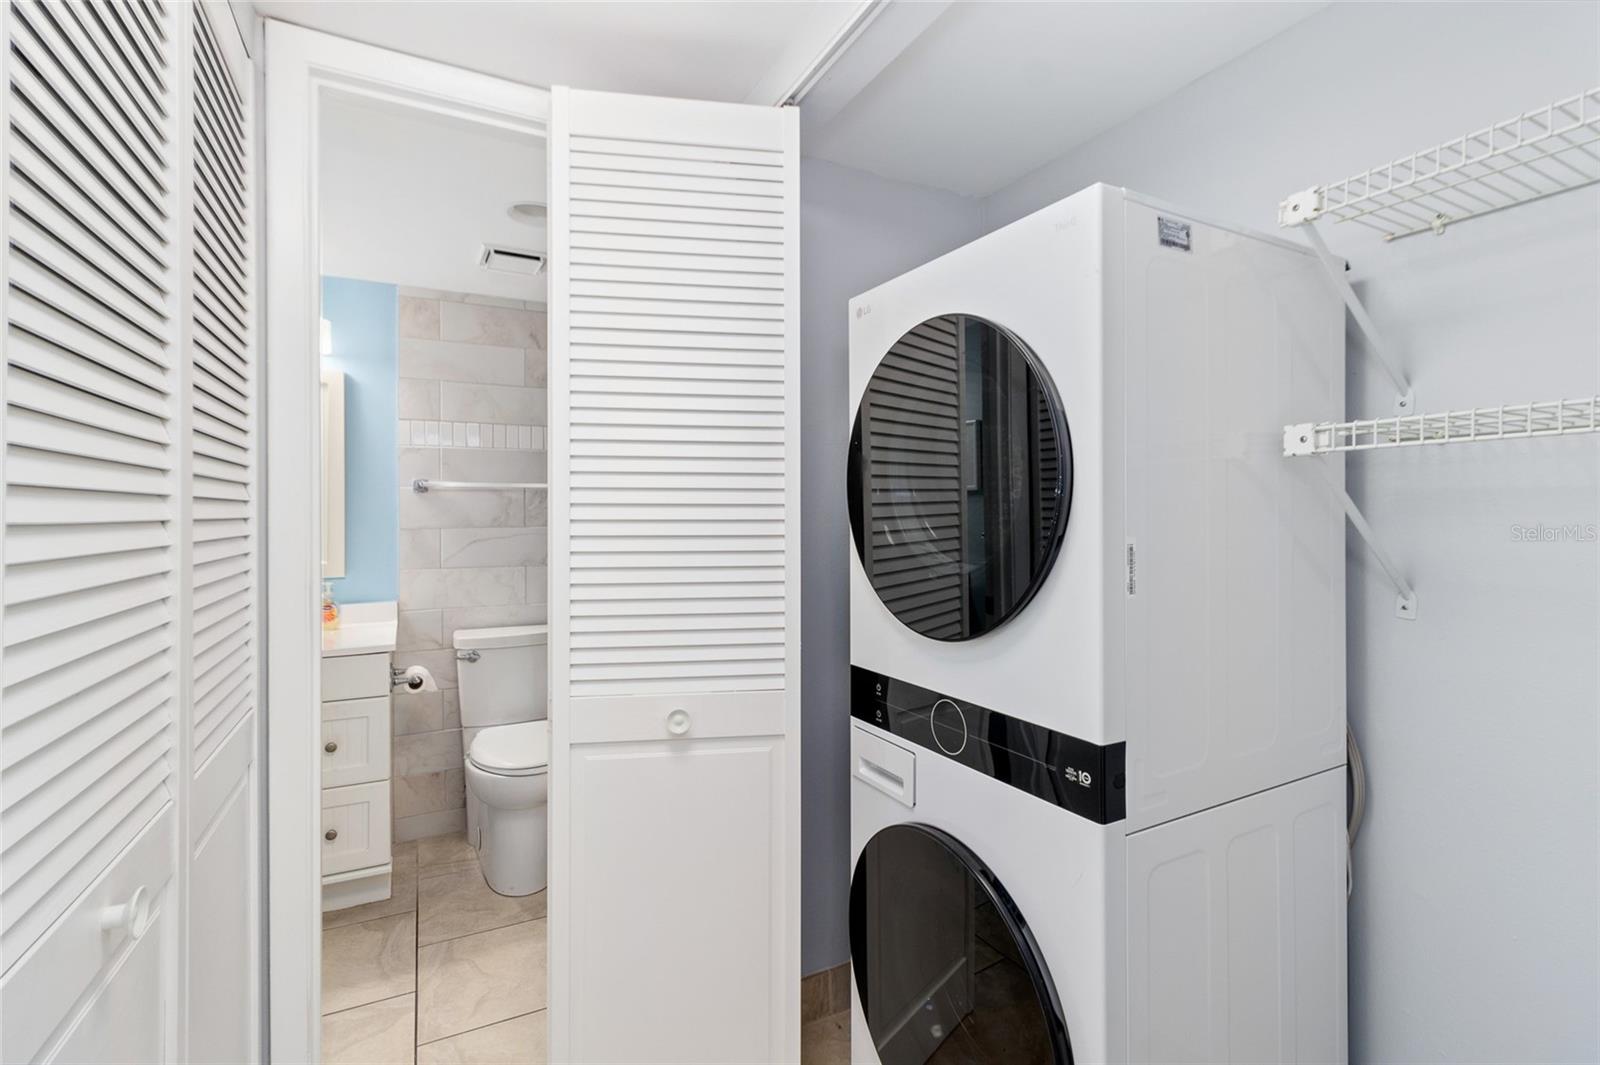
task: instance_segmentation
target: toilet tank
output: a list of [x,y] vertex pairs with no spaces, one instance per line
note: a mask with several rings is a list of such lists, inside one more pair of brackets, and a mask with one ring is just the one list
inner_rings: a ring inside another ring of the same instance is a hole
[[542,720],[548,716],[548,687],[547,627],[542,625],[457,630],[452,634],[456,657],[462,726],[469,728]]

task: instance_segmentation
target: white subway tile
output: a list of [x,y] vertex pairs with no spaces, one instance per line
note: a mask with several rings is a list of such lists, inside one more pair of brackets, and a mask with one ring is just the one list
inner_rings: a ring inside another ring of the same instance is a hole
[[488,566],[441,569],[401,570],[399,574],[399,603],[403,610],[420,610],[447,607],[524,603],[525,570],[516,566]]
[[440,383],[434,380],[400,377],[397,384],[397,417],[427,419],[440,417]]
[[476,448],[481,446],[481,435],[479,423],[474,422],[467,425],[467,432],[466,439],[468,447]]

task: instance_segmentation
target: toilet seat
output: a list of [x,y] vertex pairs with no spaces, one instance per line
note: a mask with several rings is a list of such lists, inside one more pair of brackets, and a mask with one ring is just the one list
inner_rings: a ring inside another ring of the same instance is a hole
[[467,758],[471,764],[488,773],[503,776],[528,776],[546,773],[549,755],[548,726],[547,721],[533,721],[485,728],[473,739],[467,752]]

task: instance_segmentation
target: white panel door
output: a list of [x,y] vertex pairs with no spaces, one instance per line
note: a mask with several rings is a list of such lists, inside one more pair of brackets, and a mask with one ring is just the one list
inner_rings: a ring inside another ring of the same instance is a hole
[[557,89],[553,93],[551,136],[551,652],[552,716],[551,1060],[582,1062],[749,1062],[798,1060],[799,716],[798,120],[795,111]]
[[52,4],[23,1],[5,6],[6,201],[4,573],[0,685],[0,1061],[160,1061],[174,1058],[181,950],[175,912],[181,708],[183,424],[180,314],[180,97],[186,11],[158,3]]

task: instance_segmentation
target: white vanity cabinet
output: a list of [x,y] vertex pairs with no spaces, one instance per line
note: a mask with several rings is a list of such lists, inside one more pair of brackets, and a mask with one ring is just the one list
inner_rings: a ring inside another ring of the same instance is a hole
[[321,728],[320,733],[322,910],[329,911],[388,898],[391,890],[391,713],[390,680],[393,624],[351,624],[326,635],[321,670]]

